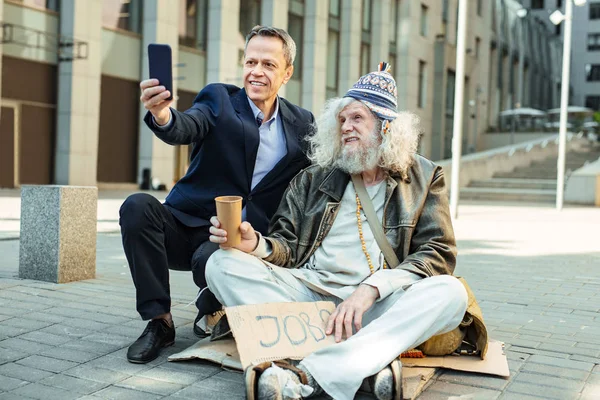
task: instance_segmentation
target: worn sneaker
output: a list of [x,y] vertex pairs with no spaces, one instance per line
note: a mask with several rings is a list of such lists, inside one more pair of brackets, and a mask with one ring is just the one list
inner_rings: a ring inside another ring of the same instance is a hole
[[394,379],[392,371],[390,367],[388,366],[378,373],[375,376],[373,380],[373,394],[377,400],[393,400],[394,388]]
[[391,400],[402,399],[402,368],[400,360],[395,360],[378,373],[365,379],[359,390],[359,391],[373,394],[377,400]]
[[272,362],[270,367],[266,368],[259,377],[257,387],[257,400],[294,400],[302,398],[311,397],[323,393],[322,389],[306,369],[301,366],[297,368],[287,364],[278,363],[279,366]]

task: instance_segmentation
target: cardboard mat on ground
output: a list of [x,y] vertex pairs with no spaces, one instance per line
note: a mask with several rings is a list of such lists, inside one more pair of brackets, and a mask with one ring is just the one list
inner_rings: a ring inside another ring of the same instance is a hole
[[[201,359],[217,363],[223,367],[243,371],[249,366],[261,362],[288,358],[298,360],[319,349],[335,343],[333,336],[324,334],[326,322],[336,306],[331,302],[311,302],[307,303],[273,303],[225,308],[234,338],[211,342],[209,338],[201,340],[184,351],[170,356],[169,361],[196,359]],[[488,351],[485,361],[477,357],[465,356],[428,357],[422,358],[402,358],[405,398],[413,398],[420,393],[427,382],[434,374],[437,367],[509,377],[508,365],[502,342],[490,341]]]

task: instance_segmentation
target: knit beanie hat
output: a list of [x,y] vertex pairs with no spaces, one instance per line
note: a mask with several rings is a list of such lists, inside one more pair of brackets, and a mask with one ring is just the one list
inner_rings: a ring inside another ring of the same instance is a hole
[[376,115],[381,119],[387,121],[392,121],[398,116],[397,105],[397,90],[396,83],[393,77],[389,72],[391,68],[390,64],[384,62],[380,62],[377,71],[371,72],[361,77],[345,95],[344,97],[350,97],[362,102]]

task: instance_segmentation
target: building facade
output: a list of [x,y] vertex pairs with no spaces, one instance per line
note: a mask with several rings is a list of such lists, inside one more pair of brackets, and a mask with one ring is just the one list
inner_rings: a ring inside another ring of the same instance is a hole
[[[573,13],[570,78],[570,98],[569,105],[588,107],[596,111],[600,111],[600,0],[588,0],[581,6],[573,6]],[[565,0],[522,0],[523,6],[531,10],[533,16],[546,26],[547,30],[553,33],[555,37],[562,38],[563,32],[563,24],[555,26],[550,22],[548,16],[557,9],[565,13]]]
[[[209,82],[222,82],[241,85],[242,59],[246,33],[256,24],[272,25],[287,29],[299,46],[294,75],[279,95],[318,114],[327,98],[343,95],[359,76],[374,69],[379,61],[390,61],[398,84],[399,108],[418,114],[424,130],[419,152],[434,160],[450,157],[454,101],[458,0],[3,0],[0,5],[3,34],[1,46],[0,187],[17,187],[23,184],[61,184],[135,188],[149,176],[169,187],[186,171],[188,148],[162,144],[141,121],[145,111],[139,100],[139,82],[148,76],[147,45],[154,42],[170,44],[173,53],[175,106],[180,111],[190,107],[196,94]],[[558,107],[557,83],[560,42],[532,19],[516,19],[515,12],[520,6],[516,0],[469,0],[465,89],[463,148],[466,153],[481,149],[477,139],[491,126],[495,126],[498,113],[519,103],[544,108]]]

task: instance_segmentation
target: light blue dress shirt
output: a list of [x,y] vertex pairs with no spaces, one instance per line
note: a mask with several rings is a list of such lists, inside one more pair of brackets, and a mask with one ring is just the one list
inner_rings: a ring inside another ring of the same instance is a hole
[[[259,127],[259,138],[260,140],[251,183],[252,190],[275,166],[287,153],[286,140],[282,121],[279,115],[279,98],[277,97],[275,104],[275,109],[271,117],[268,121],[264,121],[264,116],[262,112],[253,102],[249,97],[248,101],[255,118],[263,120],[262,124]],[[246,221],[246,208],[244,207],[242,211],[242,219]]]
[[267,174],[287,153],[286,142],[283,125],[278,113],[279,111],[279,97],[275,103],[275,109],[272,116],[268,121],[264,121],[264,116],[261,110],[248,98],[248,101],[253,112],[255,119],[259,118],[263,121],[259,128],[259,132],[260,142],[257,154],[255,166],[251,186],[252,190]]

